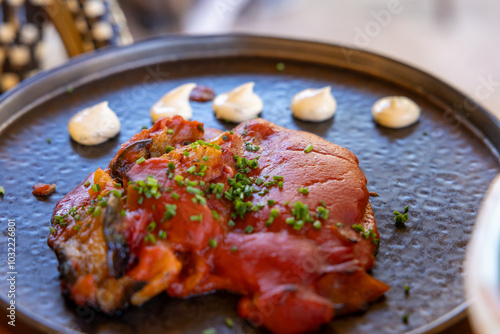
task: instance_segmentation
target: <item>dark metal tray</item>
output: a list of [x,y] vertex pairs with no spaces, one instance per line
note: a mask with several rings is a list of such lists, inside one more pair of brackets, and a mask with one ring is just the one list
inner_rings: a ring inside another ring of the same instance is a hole
[[[462,264],[479,205],[490,182],[499,171],[500,123],[482,108],[454,89],[425,73],[389,59],[369,53],[326,44],[250,36],[227,35],[223,36],[183,37],[156,39],[78,59],[58,69],[34,77],[0,98],[0,182],[6,192],[0,203],[2,226],[6,229],[8,219],[15,219],[17,235],[16,260],[16,302],[18,314],[45,331],[104,333],[199,333],[207,327],[217,328],[217,333],[258,333],[239,318],[235,330],[224,327],[224,319],[229,316],[236,320],[237,296],[221,293],[181,300],[160,296],[140,308],[132,308],[119,317],[110,318],[80,309],[60,295],[56,258],[46,244],[50,216],[56,202],[96,167],[105,167],[121,143],[150,123],[149,108],[165,92],[182,83],[195,82],[213,87],[219,94],[247,81],[256,81],[255,90],[265,101],[262,117],[285,127],[313,132],[356,153],[369,182],[369,189],[382,195],[371,200],[381,235],[381,245],[373,275],[393,287],[383,299],[371,306],[366,313],[337,319],[326,325],[320,332],[339,333],[431,333],[443,328],[463,317],[467,304],[463,293]],[[71,141],[66,130],[68,120],[77,110],[107,99],[123,123],[119,137],[97,147],[84,147]],[[302,89],[330,85],[338,103],[338,112],[333,120],[315,124],[298,121],[291,116],[289,104],[293,95]],[[405,95],[415,100],[424,110],[420,122],[406,129],[392,130],[379,127],[372,121],[371,106],[380,96]],[[210,103],[192,103],[195,118],[210,127],[229,128],[233,126],[214,119]],[[31,186],[37,182],[57,183],[57,192],[45,201],[31,196]],[[395,229],[392,211],[402,209],[410,204],[410,219],[405,230]],[[0,267],[3,272],[8,271],[6,230],[1,238]],[[7,301],[8,282],[4,278],[0,282],[2,308]],[[409,324],[405,325],[400,319],[404,313],[409,313]],[[277,61],[286,63],[285,71],[276,70]],[[406,297],[403,288],[407,283],[412,289]]]

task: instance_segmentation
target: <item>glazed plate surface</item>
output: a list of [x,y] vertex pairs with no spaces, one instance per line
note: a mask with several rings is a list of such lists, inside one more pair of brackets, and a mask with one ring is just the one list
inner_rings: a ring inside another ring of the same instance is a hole
[[[261,117],[284,127],[311,132],[352,151],[359,159],[361,168],[367,177],[369,190],[380,195],[371,199],[381,237],[381,244],[372,275],[392,287],[385,297],[360,314],[336,319],[322,328],[321,333],[431,333],[461,318],[467,305],[463,290],[462,263],[480,203],[491,181],[499,171],[500,125],[492,116],[465,96],[431,76],[402,64],[376,55],[331,45],[251,36],[227,36],[181,37],[157,39],[76,60],[57,70],[36,76],[0,99],[0,185],[5,188],[5,195],[0,200],[0,212],[4,231],[0,240],[0,268],[7,272],[7,219],[14,219],[16,224],[16,300],[18,312],[41,329],[65,332],[78,331],[92,333],[199,333],[205,328],[215,327],[218,333],[260,333],[265,331],[252,328],[236,315],[237,296],[225,292],[182,300],[159,296],[141,307],[132,308],[113,318],[82,309],[67,301],[60,294],[56,257],[46,244],[51,214],[57,202],[92,171],[106,167],[120,145],[145,126],[150,126],[149,109],[164,93],[181,84],[191,82],[207,85],[220,94],[248,81],[255,81],[255,91],[263,98],[264,108]],[[97,147],[85,147],[72,142],[67,132],[68,119],[79,110],[105,100],[117,114],[123,126],[119,136]],[[294,94],[303,89],[331,85],[339,107],[334,119],[317,124],[302,122],[292,117],[289,105]],[[422,107],[422,117],[417,124],[401,130],[392,130],[379,127],[372,121],[371,107],[377,99],[389,95],[405,95],[416,101]],[[215,120],[210,103],[192,103],[194,118],[209,127],[229,129],[235,125]],[[31,196],[32,186],[37,182],[57,184],[57,192],[44,201]],[[409,219],[406,229],[395,229],[392,211],[401,209],[410,205]],[[0,279],[1,303],[7,303],[8,282]],[[230,329],[223,324],[226,316],[236,320],[236,328]],[[404,313],[409,313],[409,324],[404,324],[401,320]],[[278,61],[286,64],[283,71],[276,70]],[[410,294],[405,296],[404,285],[410,285]]]

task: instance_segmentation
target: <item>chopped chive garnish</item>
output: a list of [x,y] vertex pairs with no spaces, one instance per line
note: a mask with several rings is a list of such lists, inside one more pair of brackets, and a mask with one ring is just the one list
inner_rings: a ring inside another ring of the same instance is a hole
[[186,150],[188,149],[184,149],[183,154],[188,157],[189,157],[190,153]]
[[283,181],[279,181],[278,184],[278,188],[281,189],[283,188]]
[[49,228],[51,234],[57,233],[56,232],[56,231],[51,225]]
[[219,215],[216,210],[212,210],[212,214],[215,220],[219,220]]
[[409,294],[410,289],[409,285],[405,285],[404,288],[404,290],[405,294]]
[[217,240],[215,239],[210,239],[209,242],[209,246],[212,248],[216,248],[217,246]]
[[276,65],[276,69],[281,72],[282,70],[283,72],[285,68],[285,64],[282,62],[278,62]]
[[158,237],[161,239],[165,239],[167,235],[166,231],[162,230],[161,229],[158,233]]
[[318,202],[322,205],[320,206],[326,207],[326,205],[324,201],[322,200],[321,200]]
[[227,135],[223,135],[222,138],[225,142],[226,141],[228,140],[228,136]]
[[171,218],[176,215],[176,213],[177,205],[173,204],[165,204],[165,212],[164,214],[163,221],[167,220]]
[[293,225],[295,222],[295,218],[291,217],[285,219],[286,224],[291,225]]
[[283,180],[283,176],[275,176],[271,177],[275,180],[279,180],[277,181]]
[[79,225],[75,225],[73,229],[77,231],[80,230],[81,226]]
[[232,328],[234,327],[234,323],[232,319],[230,318],[226,318],[225,321],[225,323],[228,328]]
[[152,221],[147,227],[148,232],[149,231],[153,231],[156,227],[156,222]]
[[114,183],[114,186],[118,188],[122,187],[121,186],[121,184],[119,183]]
[[165,153],[168,153],[174,150],[175,148],[176,147],[169,146],[167,145],[165,149]]
[[180,197],[180,195],[175,192],[172,192],[171,195],[172,198],[176,200],[178,200]]
[[255,180],[255,184],[258,185],[259,185],[264,182],[262,178],[258,178]]
[[46,140],[48,144],[51,144],[51,140],[52,139],[48,138]]
[[92,214],[94,218],[95,217],[98,217],[100,214],[102,210],[100,206],[96,207],[95,208],[95,209]]
[[313,149],[313,145],[309,144],[304,150],[305,153],[308,153],[312,151]]
[[91,187],[91,189],[94,191],[92,192],[96,192],[100,191],[100,185],[98,184],[93,184]]
[[144,239],[145,242],[149,242],[148,241],[154,244],[156,243],[156,239],[153,234],[149,233]]
[[140,196],[137,202],[140,206],[143,202],[144,198],[143,196],[142,196]]
[[402,316],[402,321],[404,324],[408,324],[409,320],[409,315],[410,314],[406,313]]
[[254,229],[254,227],[250,225],[249,225],[245,228],[244,232],[248,234],[252,233]]
[[230,227],[234,227],[235,226],[235,222],[233,220],[229,220],[228,224]]
[[404,207],[404,211],[405,212],[401,213],[397,211],[394,211],[394,215],[395,215],[394,219],[395,223],[395,226],[399,228],[404,228],[407,226],[405,225],[408,220],[408,213],[409,207],[408,205]]
[[316,229],[320,229],[322,226],[321,222],[318,220],[313,223],[313,227]]
[[203,133],[204,133],[204,129],[202,125],[200,124],[198,124],[197,128]]
[[126,216],[126,212],[123,208],[120,212],[121,216]]
[[86,181],[84,184],[84,187],[88,187],[90,185],[90,181]]
[[189,174],[193,174],[196,170],[196,166],[192,165],[194,166],[189,167],[187,170],[187,171]]
[[5,191],[3,187],[1,185],[0,187],[0,195],[2,195],[2,197],[5,193]]
[[238,251],[238,248],[236,246],[232,246],[230,249],[231,252],[234,253]]
[[298,191],[302,194],[307,195],[309,193],[309,189],[307,188],[305,188],[299,187]]
[[209,157],[207,156],[205,156],[201,159],[204,161],[208,161],[209,159]]
[[146,159],[143,157],[140,158],[135,161],[139,164],[143,163]]
[[201,222],[203,218],[202,214],[198,214],[200,215],[191,215],[190,218],[191,221],[199,221]]
[[329,219],[328,218],[329,212],[329,210],[325,209],[326,208],[320,206],[320,207],[317,208],[317,212],[318,218],[325,220]]
[[174,130],[172,129],[168,129],[167,132],[169,134],[173,134],[174,132]]
[[217,334],[216,330],[213,328],[208,328],[210,329],[206,329],[202,331],[202,334]]
[[272,206],[277,202],[274,200],[267,200],[267,201],[268,206]]

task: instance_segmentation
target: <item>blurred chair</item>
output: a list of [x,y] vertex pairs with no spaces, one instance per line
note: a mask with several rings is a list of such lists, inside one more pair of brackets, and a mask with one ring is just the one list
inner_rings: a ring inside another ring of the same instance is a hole
[[[44,57],[58,57],[63,59],[111,45],[123,45],[132,43],[132,39],[123,13],[115,0],[1,0],[2,21],[0,27],[0,91],[3,92],[15,86],[22,80],[31,76],[43,68]],[[62,51],[53,46],[57,41],[53,41],[54,37],[46,33],[50,25],[54,26],[64,46]]]

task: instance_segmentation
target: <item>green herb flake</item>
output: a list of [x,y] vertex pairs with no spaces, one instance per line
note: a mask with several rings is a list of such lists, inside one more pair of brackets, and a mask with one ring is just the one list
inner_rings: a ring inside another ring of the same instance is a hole
[[52,139],[48,138],[46,140],[48,144],[51,144],[51,140]]
[[136,160],[137,164],[139,164],[143,163],[146,159],[143,157],[140,158]]
[[212,248],[216,248],[217,246],[217,240],[212,238],[212,239],[209,240],[209,246]]
[[313,145],[309,144],[304,150],[305,153],[310,153],[313,149]]
[[94,218],[95,217],[98,217],[101,213],[102,210],[100,206],[96,207],[95,208],[95,209],[92,214]]
[[207,156],[205,156],[201,159],[206,162],[207,161],[209,160],[209,157]]
[[147,230],[150,231],[154,231],[156,227],[156,222],[152,221],[147,227]]
[[156,243],[156,239],[153,234],[149,233],[144,239],[145,242],[152,242],[150,243],[154,244]]
[[57,233],[56,232],[56,231],[51,225],[49,228],[51,234]]
[[404,209],[403,213],[397,212],[399,211],[394,211],[394,212],[395,218],[394,216],[395,226],[398,228],[404,228],[406,227],[406,223],[408,220],[408,215],[409,207],[408,205],[404,207]]
[[277,72],[278,71],[280,71],[281,72],[285,70],[286,65],[282,62],[278,62],[276,65]]
[[223,135],[222,138],[225,142],[226,141],[228,140],[228,136],[227,135]]
[[176,215],[177,205],[173,204],[165,204],[165,211],[163,219],[163,221],[168,220],[175,216]]
[[234,327],[234,323],[232,319],[230,318],[226,318],[225,321],[225,323],[227,327],[232,329]]
[[218,221],[219,219],[219,215],[216,210],[212,210],[212,214],[214,218],[214,219]]
[[84,187],[88,187],[90,185],[90,181],[86,181],[84,184]]
[[173,192],[172,191],[171,196],[174,200],[178,200],[180,197],[180,195],[175,192]]
[[409,313],[405,313],[402,317],[402,321],[404,324],[408,324],[409,322]]
[[314,228],[319,230],[320,228],[321,230],[322,225],[320,221],[318,220],[314,222],[313,225]]
[[249,225],[245,228],[244,232],[247,234],[251,234],[253,232],[254,228],[253,226]]
[[165,153],[169,153],[174,150],[175,150],[175,147],[171,146],[168,146],[168,144],[165,148]]
[[190,218],[191,221],[199,221],[201,222],[203,218],[203,215],[201,214],[197,215],[191,215]]
[[298,192],[299,192],[304,195],[305,195],[309,194],[309,190],[310,189],[306,188],[299,187]]
[[206,329],[202,331],[202,334],[217,334],[217,333],[216,329],[212,328],[208,328],[210,329]]
[[172,129],[167,129],[167,133],[169,134],[173,134],[174,132],[174,130]]
[[159,230],[158,235],[159,238],[162,239],[166,239],[167,234],[166,231],[162,230]]

